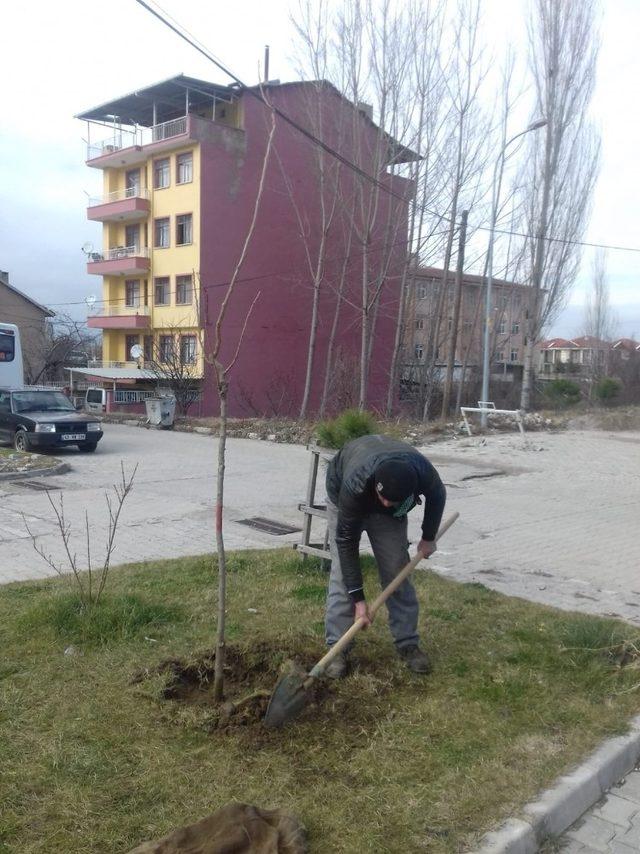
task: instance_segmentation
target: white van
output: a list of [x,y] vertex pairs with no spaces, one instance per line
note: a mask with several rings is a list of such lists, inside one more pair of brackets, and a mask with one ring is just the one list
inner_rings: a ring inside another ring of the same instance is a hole
[[107,395],[107,390],[103,388],[88,388],[86,392],[84,404],[84,409],[89,412],[102,413],[106,413]]

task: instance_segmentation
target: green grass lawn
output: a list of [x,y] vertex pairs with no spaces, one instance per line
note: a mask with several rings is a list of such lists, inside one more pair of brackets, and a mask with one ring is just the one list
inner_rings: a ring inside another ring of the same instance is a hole
[[[191,558],[127,566],[112,570],[104,604],[89,625],[79,618],[67,580],[7,585],[0,590],[0,852],[122,852],[206,815],[232,799],[292,811],[307,825],[312,852],[458,852],[472,846],[482,833],[521,806],[606,737],[623,732],[627,720],[640,709],[640,691],[631,690],[640,677],[634,662],[621,670],[603,649],[635,634],[626,624],[561,612],[503,596],[476,584],[457,584],[422,571],[417,576],[423,634],[436,668],[428,679],[412,676],[394,655],[383,613],[357,643],[354,673],[344,682],[329,686],[323,700],[285,729],[271,732],[256,723],[216,730],[216,713],[202,692],[196,704],[163,699],[169,675],[157,667],[168,658],[194,662],[213,646],[217,575],[213,558]],[[232,658],[246,652],[247,678],[235,672],[234,690],[241,692],[273,686],[280,661],[294,654],[309,668],[323,652],[322,627],[325,575],[314,562],[303,563],[291,551],[231,554],[228,619]],[[369,562],[366,576],[372,592],[376,582]]]

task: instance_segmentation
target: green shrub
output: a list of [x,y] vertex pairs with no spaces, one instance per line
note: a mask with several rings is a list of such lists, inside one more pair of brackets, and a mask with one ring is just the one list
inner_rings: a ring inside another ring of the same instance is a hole
[[608,377],[603,377],[594,384],[594,394],[597,400],[604,404],[611,402],[619,393],[621,389],[621,382],[615,379]]
[[353,409],[345,411],[333,420],[321,422],[317,425],[316,432],[319,444],[325,447],[339,449],[345,444],[353,439],[376,432],[378,428],[374,415],[369,412]]
[[576,404],[580,401],[581,393],[579,385],[571,380],[561,379],[551,380],[545,387],[544,393],[551,406],[558,408],[569,406]]

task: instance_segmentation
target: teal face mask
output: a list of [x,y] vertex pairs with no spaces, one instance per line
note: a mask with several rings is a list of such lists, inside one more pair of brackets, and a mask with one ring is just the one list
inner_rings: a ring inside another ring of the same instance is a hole
[[411,510],[415,503],[413,495],[410,495],[394,510],[393,515],[396,518],[400,518],[406,515]]

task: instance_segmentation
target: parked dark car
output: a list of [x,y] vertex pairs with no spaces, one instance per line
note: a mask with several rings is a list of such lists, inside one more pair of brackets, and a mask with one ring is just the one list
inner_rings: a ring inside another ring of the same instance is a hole
[[96,450],[97,445],[103,434],[100,422],[84,414],[77,412],[68,397],[60,391],[24,388],[20,389],[0,388],[0,442],[12,443],[15,449],[21,451],[58,448],[76,444],[81,451],[92,452]]

